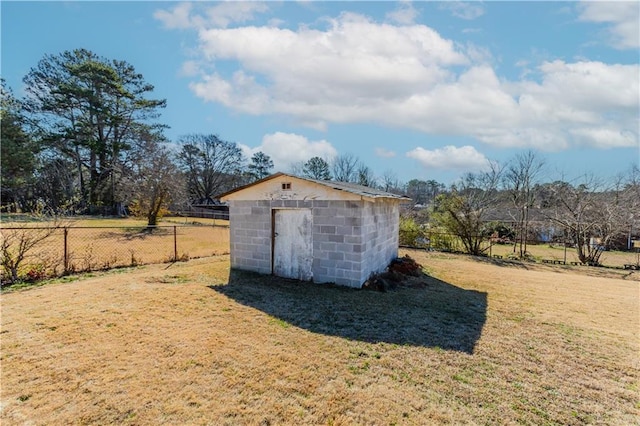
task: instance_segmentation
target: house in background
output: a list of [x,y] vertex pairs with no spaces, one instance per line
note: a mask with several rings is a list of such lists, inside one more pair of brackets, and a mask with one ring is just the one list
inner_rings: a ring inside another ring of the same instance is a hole
[[360,288],[372,273],[382,272],[398,252],[399,211],[401,202],[410,202],[409,198],[363,186],[348,183],[308,179],[281,173],[276,174],[221,195],[220,199],[229,204],[230,220],[230,251],[232,268],[320,283],[331,283]]

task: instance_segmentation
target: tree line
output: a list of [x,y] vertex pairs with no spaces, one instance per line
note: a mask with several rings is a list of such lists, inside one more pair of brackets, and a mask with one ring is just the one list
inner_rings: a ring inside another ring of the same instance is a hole
[[[190,134],[169,142],[164,133],[168,126],[158,120],[167,100],[153,97],[154,87],[127,62],[109,59],[82,48],[53,55],[46,55],[24,76],[25,97],[17,99],[3,81],[1,91],[1,205],[4,212],[30,212],[46,210],[59,215],[73,214],[134,215],[145,217],[152,226],[170,206],[215,204],[219,194],[263,178],[273,173],[273,160],[261,151],[246,159],[240,146],[215,134]],[[409,196],[413,201],[404,214],[422,228],[439,228],[459,236],[468,252],[477,254],[481,251],[479,239],[490,233],[509,233],[516,252],[523,257],[535,223],[544,223],[578,247],[580,260],[597,262],[600,251],[589,243],[594,236],[605,246],[638,228],[640,195],[637,164],[612,182],[602,182],[586,177],[578,182],[544,182],[544,159],[537,152],[529,151],[518,155],[505,164],[492,163],[488,171],[467,174],[454,184],[447,186],[434,180],[413,179],[402,183],[390,169],[378,175],[356,156],[347,152],[330,159],[314,157],[291,167],[289,173],[313,179],[350,182]],[[508,224],[497,230],[495,223]]]
[[[2,127],[2,169],[1,202],[3,211],[28,212],[45,210],[58,214],[101,214],[120,215],[131,213],[146,216],[152,225],[169,205],[214,203],[218,194],[265,177],[273,172],[273,160],[263,152],[257,152],[248,160],[236,143],[227,141],[214,134],[191,134],[170,142],[164,135],[167,126],[158,120],[167,100],[154,98],[154,88],[127,62],[105,58],[85,49],[77,49],[54,55],[46,55],[24,76],[25,97],[19,100],[3,80],[0,94]],[[334,179],[374,186],[375,180],[372,171],[353,155],[342,155],[330,164],[318,156],[293,167],[293,172],[315,179]]]
[[[47,210],[56,214],[98,214],[121,215],[131,213],[148,217],[149,224],[154,224],[169,205],[215,203],[218,194],[265,177],[273,172],[273,160],[263,152],[257,152],[248,160],[236,143],[227,141],[214,134],[192,134],[170,141],[163,135],[168,126],[159,121],[161,111],[166,105],[166,100],[153,97],[154,87],[127,62],[105,58],[85,49],[78,49],[54,55],[46,55],[23,77],[25,96],[19,100],[2,80],[1,100],[2,138],[2,172],[1,199],[3,211],[28,212]],[[372,170],[351,153],[334,158],[330,163],[316,156],[291,168],[293,173],[315,179],[345,181],[370,186],[379,186]],[[398,182],[389,175],[384,178],[384,190],[403,191]]]
[[170,203],[195,202],[211,199],[219,192],[249,180],[264,177],[274,165],[268,157],[260,153],[253,156],[252,163],[247,166],[238,146],[215,135],[187,135],[177,141],[177,149],[164,135],[167,126],[157,120],[167,100],[153,98],[153,88],[128,62],[107,59],[87,50],[79,49],[43,57],[23,79],[26,94],[23,99],[17,99],[3,81],[1,93],[2,145],[2,211],[30,212],[44,210],[60,214],[123,214],[128,211],[147,216],[151,225]]
[[603,252],[610,248],[629,248],[633,239],[640,239],[640,170],[637,164],[631,165],[627,171],[608,181],[589,175],[583,176],[573,183],[560,180],[544,182],[544,158],[534,151],[527,151],[517,155],[506,164],[492,163],[489,170],[478,173],[469,173],[435,198],[427,210],[415,212],[411,220],[425,224],[422,229],[440,229],[458,236],[461,240],[466,252],[473,254],[483,254],[482,242],[489,238],[513,244],[513,251],[519,258],[527,258],[527,242],[555,242],[569,245],[574,248],[581,263],[597,265]]

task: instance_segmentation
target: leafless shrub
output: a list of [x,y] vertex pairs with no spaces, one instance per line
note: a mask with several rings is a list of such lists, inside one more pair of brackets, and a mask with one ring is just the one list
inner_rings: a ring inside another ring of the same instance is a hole
[[[8,227],[0,230],[1,239],[0,246],[0,260],[2,268],[2,276],[0,279],[2,285],[12,284],[21,279],[21,273],[30,271],[22,271],[25,261],[35,256],[33,249],[51,236],[62,227],[61,220],[54,218],[43,223],[43,226],[18,228]],[[39,256],[38,262],[35,262],[38,270],[46,269],[47,264],[54,263],[52,259]],[[44,218],[41,216],[37,216],[37,221]],[[40,274],[40,272],[34,270],[33,274]]]

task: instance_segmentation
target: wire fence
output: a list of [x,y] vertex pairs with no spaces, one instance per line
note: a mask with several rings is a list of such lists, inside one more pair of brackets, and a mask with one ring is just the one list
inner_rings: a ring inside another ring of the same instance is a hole
[[[0,270],[0,281],[3,285],[18,280],[36,281],[45,278],[74,273],[148,264],[172,262],[196,258],[228,254],[230,245],[229,229],[227,224],[202,224],[185,219],[184,223],[151,227],[143,226],[124,226],[4,227],[0,228],[0,244],[2,263]],[[566,244],[531,243],[527,245],[526,259],[540,263],[579,264],[575,249]],[[466,252],[461,239],[453,234],[430,232],[424,238],[419,238],[409,247],[434,251],[459,253]],[[608,251],[601,256],[601,265],[627,269],[640,269],[640,248],[633,251]],[[489,257],[522,260],[518,255],[519,251],[514,243],[501,243],[491,239],[484,239],[481,244],[481,252]]]
[[229,228],[225,226],[197,225],[164,225],[155,227],[139,226],[66,227],[1,227],[2,268],[0,278],[3,284],[18,279],[33,280],[75,273],[146,264],[172,262],[194,258],[229,254]]
[[201,218],[229,220],[229,210],[178,210],[174,212],[175,217],[176,216],[182,217]]
[[[523,260],[547,264],[572,265],[584,265],[579,260],[575,246],[567,242],[554,242],[528,241],[521,257],[519,243],[511,241],[489,237],[483,237],[480,243],[480,253],[494,259]],[[410,244],[402,247],[433,251],[455,253],[465,253],[466,249],[460,237],[454,234],[439,232],[427,232],[423,237],[417,238]],[[597,266],[635,270],[640,270],[640,246],[627,251],[605,250],[600,257],[600,262]]]

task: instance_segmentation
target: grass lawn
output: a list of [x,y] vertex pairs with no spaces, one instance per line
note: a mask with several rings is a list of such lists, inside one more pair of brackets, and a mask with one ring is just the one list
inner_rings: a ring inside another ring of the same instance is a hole
[[[143,264],[169,262],[177,258],[181,260],[229,253],[229,234],[228,221],[196,218],[168,217],[159,222],[159,227],[151,232],[147,232],[145,220],[133,218],[101,218],[63,219],[58,225],[67,228],[67,267],[70,272],[87,271]],[[19,270],[20,276],[28,276],[29,271],[43,271],[46,276],[60,275],[64,270],[65,237],[63,228],[55,230],[46,238],[29,251]],[[45,230],[15,229],[2,229],[2,237],[9,240],[12,247],[17,247],[20,241],[48,232]],[[48,226],[45,222],[3,222],[1,227],[6,228],[21,226],[29,228]]]
[[[542,260],[553,260],[564,261],[566,256],[566,263],[577,262],[578,258],[575,248],[565,248],[560,245],[551,246],[548,244],[529,244],[527,247],[527,253],[531,256],[538,262],[542,262]],[[604,251],[600,258],[600,263],[605,266],[612,267],[622,267],[626,264],[637,264],[639,257],[637,253],[629,251],[612,251]],[[499,255],[506,257],[513,253],[513,245],[496,245],[492,245],[491,252],[494,255]]]
[[3,425],[94,424],[210,424],[419,425],[432,424],[639,425],[639,273],[584,267],[558,267],[404,250],[423,265],[428,275],[409,281],[408,286],[384,293],[302,283],[247,273],[230,273],[228,255],[166,265],[154,265],[68,277],[37,288],[2,293],[0,421]]

